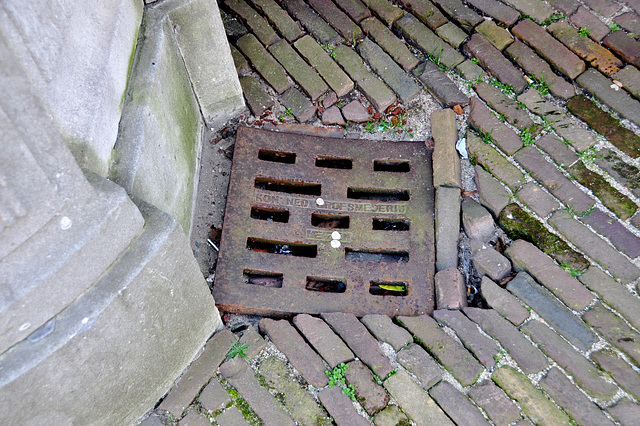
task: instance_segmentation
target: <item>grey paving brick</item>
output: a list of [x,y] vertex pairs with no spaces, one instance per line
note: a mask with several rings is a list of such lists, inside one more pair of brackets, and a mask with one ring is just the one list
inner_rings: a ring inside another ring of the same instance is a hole
[[232,400],[229,394],[220,384],[217,378],[214,377],[206,387],[202,391],[198,400],[206,410],[210,413],[223,408]]
[[459,48],[460,45],[467,40],[468,34],[452,22],[449,22],[437,28],[435,31],[437,35],[455,48]]
[[430,0],[399,0],[399,4],[403,5],[405,9],[411,13],[430,28],[434,30],[440,26],[445,24],[448,20],[437,7]]
[[481,293],[488,306],[495,310],[512,323],[517,326],[523,323],[530,315],[527,309],[521,305],[520,301],[506,290],[499,286],[494,281],[483,276],[481,284]]
[[616,80],[620,82],[626,90],[632,94],[635,98],[640,99],[640,72],[637,68],[632,65],[627,65],[619,71],[612,75],[611,77]]
[[413,71],[416,72],[424,65],[424,67],[418,75],[419,80],[424,84],[429,92],[445,107],[451,107],[455,105],[466,106],[469,102],[469,97],[459,90],[458,86],[434,63],[429,60],[424,62]]
[[280,63],[286,69],[289,74],[312,100],[315,100],[326,92],[328,88],[324,81],[320,77],[296,52],[285,40],[281,40],[269,47],[269,51]]
[[309,121],[315,116],[316,108],[307,97],[294,87],[290,87],[285,93],[280,96],[280,101],[286,108],[291,110],[295,118],[302,123]]
[[505,206],[510,203],[510,195],[503,185],[501,184],[480,166],[476,165],[474,168],[476,185],[478,189],[478,193],[481,204],[485,206],[490,211],[494,217],[497,217]]
[[287,75],[284,69],[266,50],[253,34],[247,34],[238,40],[237,46],[242,53],[246,56],[257,71],[274,89],[278,94],[282,93],[291,86],[287,78]]
[[386,406],[389,401],[389,396],[381,385],[377,383],[370,370],[360,361],[352,361],[347,364],[347,369],[345,375],[347,383],[354,387],[357,399],[361,404],[367,413],[371,416]]
[[332,2],[329,0],[308,0],[308,2],[318,13],[323,19],[327,22],[346,40],[358,39],[362,38],[363,34],[359,26],[352,21],[349,17]]
[[440,109],[431,114],[431,131],[434,140],[433,163],[433,184],[435,188],[442,186],[461,187],[461,170],[460,159],[456,150],[455,145],[457,141],[457,135],[455,113],[450,109]]
[[634,258],[640,255],[640,239],[632,233],[614,218],[611,217],[600,210],[594,210],[594,211],[580,218],[581,221],[591,226],[595,231],[604,236],[619,250],[631,258]]
[[470,4],[487,15],[492,17],[499,22],[509,27],[518,21],[520,17],[520,13],[513,8],[497,0],[466,0],[466,2]]
[[256,7],[260,11],[269,19],[280,33],[284,37],[290,42],[292,42],[304,34],[296,22],[273,0],[252,0],[252,2]]
[[510,98],[497,88],[487,83],[484,82],[474,85],[474,89],[478,95],[483,100],[494,110],[501,114],[507,122],[520,129],[530,129],[534,127],[533,121],[525,110],[520,107],[516,101]]
[[386,0],[362,0],[374,14],[378,16],[386,25],[390,26],[405,13],[398,7]]
[[492,44],[499,50],[502,51],[511,44],[514,40],[510,33],[505,29],[497,25],[492,21],[486,20],[480,24],[476,27],[476,31],[483,36]]
[[485,38],[476,32],[464,46],[464,50],[474,57],[478,59],[481,66],[503,83],[513,87],[516,92],[520,93],[527,87],[527,83],[521,71],[517,68],[497,49]]
[[300,314],[293,318],[293,323],[313,347],[325,360],[332,369],[339,364],[348,362],[356,357],[346,345],[331,329],[322,319],[311,316],[307,314]]
[[469,118],[469,124],[480,133],[490,137],[493,142],[508,155],[512,155],[523,147],[524,145],[521,139],[513,130],[502,123],[489,109],[483,102],[476,98],[472,98],[470,102],[471,106],[471,112]]
[[589,69],[575,80],[589,92],[593,94],[605,104],[623,117],[628,119],[634,123],[640,126],[640,102],[634,99],[623,90],[616,90],[611,87],[612,83],[611,81],[594,69]]
[[485,74],[484,70],[479,66],[474,63],[471,59],[468,59],[456,66],[456,71],[465,79],[470,81],[474,81],[478,80],[481,76]]
[[366,34],[370,37],[388,54],[406,71],[413,69],[420,61],[414,56],[403,41],[397,37],[381,21],[374,17],[362,21],[361,25]]
[[456,424],[467,425],[489,425],[489,424],[479,410],[471,402],[468,397],[459,391],[452,385],[448,382],[443,381],[429,390],[429,394],[448,415]]
[[467,300],[466,295],[467,293],[465,279],[455,266],[446,269],[438,271],[435,276],[435,280],[436,305],[438,309],[459,309],[467,306]]
[[370,424],[365,418],[359,415],[348,396],[342,392],[340,388],[336,386],[329,388],[325,388],[318,393],[318,397],[333,419],[338,426],[350,426],[354,425],[359,426],[364,426]]
[[262,337],[252,325],[246,330],[244,331],[240,339],[239,339],[241,343],[247,346],[245,353],[249,360],[253,358],[261,352],[267,345],[266,341]]
[[579,159],[578,155],[571,150],[563,141],[553,134],[548,134],[536,140],[536,145],[552,157],[557,164],[563,167],[569,167],[580,160]]
[[254,34],[264,45],[268,46],[280,40],[280,38],[267,22],[259,15],[257,11],[250,6],[243,0],[226,0],[224,4],[241,17]]
[[260,116],[264,111],[273,106],[273,99],[263,88],[258,80],[252,76],[240,76],[239,79],[243,92],[244,96],[253,115]]
[[540,23],[550,18],[554,11],[554,9],[547,3],[531,0],[505,0],[505,3],[513,7],[537,22]]
[[491,420],[498,426],[505,426],[511,424],[521,417],[519,409],[509,397],[505,393],[502,389],[497,386],[491,381],[485,381],[477,384],[469,390],[468,396],[475,401],[478,405],[484,409]]
[[635,369],[615,353],[611,351],[599,351],[591,354],[592,358],[599,364],[601,368],[612,374],[613,378],[623,389],[632,394],[637,398],[640,394],[640,377]]
[[627,399],[621,399],[616,405],[612,407],[607,410],[613,417],[623,425],[627,426],[627,425],[631,426],[637,423],[638,418],[640,418],[640,406],[634,403]]
[[481,165],[498,179],[503,182],[513,191],[517,190],[521,185],[525,183],[525,179],[522,172],[505,158],[499,154],[497,150],[488,144],[484,143],[480,138],[473,133],[468,131],[466,139],[467,143],[467,148],[471,159]]
[[466,6],[459,0],[435,0],[432,2],[437,5],[452,19],[458,22],[466,31],[471,32],[475,26],[482,22],[482,17]]
[[211,424],[207,418],[193,409],[192,408],[182,420],[180,420],[180,425],[187,426],[208,426]]
[[394,324],[389,316],[376,314],[362,316],[361,321],[374,336],[379,340],[390,344],[396,352],[414,340],[412,336],[404,329]]
[[339,42],[341,38],[335,30],[330,26],[320,17],[302,0],[288,0],[283,3],[289,12],[317,39],[323,44]]
[[574,14],[570,18],[571,23],[580,28],[586,28],[589,32],[588,36],[599,43],[610,31],[609,27],[587,9],[581,5]]
[[349,17],[355,21],[356,23],[360,23],[363,19],[371,17],[371,12],[362,1],[358,0],[335,0],[336,4],[349,15]]
[[423,349],[417,344],[412,343],[400,351],[397,356],[397,361],[406,369],[417,377],[424,389],[428,389],[437,383],[442,379],[443,372],[437,362]]
[[561,207],[557,200],[543,190],[541,186],[533,182],[529,182],[520,189],[517,194],[518,198],[536,213],[543,218],[547,217],[550,213],[560,208]]
[[251,69],[247,60],[234,45],[229,45],[234,63],[236,67],[236,72],[241,75],[248,73]]
[[632,329],[621,319],[612,312],[606,308],[600,303],[598,303],[583,315],[583,319],[597,331],[609,342],[624,352],[637,363],[640,363],[640,335]]
[[435,209],[436,261],[436,270],[440,271],[448,268],[457,267],[458,261],[458,243],[460,224],[460,215],[455,213],[460,211],[460,188],[440,187],[436,191]]
[[509,260],[490,245],[477,240],[471,240],[470,246],[471,250],[473,264],[477,271],[481,276],[485,275],[495,281],[499,281],[507,277],[511,272],[511,264]]

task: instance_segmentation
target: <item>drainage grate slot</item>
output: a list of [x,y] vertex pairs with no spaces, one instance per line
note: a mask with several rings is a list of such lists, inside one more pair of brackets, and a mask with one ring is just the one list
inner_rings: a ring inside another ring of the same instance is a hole
[[243,272],[243,282],[249,284],[262,286],[266,287],[281,288],[283,281],[283,274],[274,272],[262,271],[245,269]]
[[377,281],[370,281],[369,294],[380,296],[406,296],[408,293],[408,287],[406,282]]
[[410,171],[410,160],[390,160],[386,159],[382,160],[380,159],[378,160],[374,160],[374,171],[389,172],[402,173],[406,173]]
[[309,244],[294,243],[282,241],[268,240],[249,237],[247,240],[247,249],[258,252],[270,253],[295,256],[313,258],[317,257],[317,245]]
[[409,220],[403,219],[373,218],[373,230],[398,231],[409,231],[410,227],[410,223]]
[[348,158],[333,157],[325,156],[318,156],[315,160],[316,167],[330,168],[339,169],[352,169],[352,160]]
[[359,199],[381,201],[409,201],[409,190],[376,188],[371,188],[349,187],[347,190],[347,198],[354,199]]
[[402,250],[388,250],[376,249],[354,248],[347,247],[345,250],[345,259],[349,261],[360,261],[383,262],[407,263],[409,259],[409,252]]
[[253,206],[251,209],[251,217],[254,219],[284,223],[288,223],[289,219],[289,211],[282,209],[264,208],[266,207]]
[[296,160],[296,154],[292,152],[288,152],[272,150],[260,149],[258,155],[259,160],[289,164],[294,164]]
[[280,180],[262,177],[255,177],[255,187],[259,189],[277,192],[306,195],[313,195],[317,196],[321,195],[321,184],[304,182]]
[[335,293],[344,293],[346,290],[346,280],[342,279],[308,276],[306,280],[306,290],[313,291]]
[[325,214],[313,213],[311,217],[311,222],[312,226],[328,229],[349,229],[350,220],[349,216],[345,215],[335,215]]

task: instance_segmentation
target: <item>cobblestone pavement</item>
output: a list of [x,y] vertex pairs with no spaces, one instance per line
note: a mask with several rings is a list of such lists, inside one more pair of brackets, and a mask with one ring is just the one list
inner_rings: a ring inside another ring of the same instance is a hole
[[[239,119],[244,125],[349,138],[422,139],[434,148],[434,184],[436,188],[436,312],[418,317],[355,316],[348,314],[301,315],[281,320],[224,316],[228,327],[214,335],[205,349],[141,424],[220,425],[255,424],[465,424],[638,424],[640,417],[640,301],[637,287],[640,275],[640,40],[640,2],[603,0],[397,0],[226,0],[220,5],[236,65],[250,111]],[[212,149],[231,146],[232,124],[212,140]],[[456,142],[469,158],[459,159]]]

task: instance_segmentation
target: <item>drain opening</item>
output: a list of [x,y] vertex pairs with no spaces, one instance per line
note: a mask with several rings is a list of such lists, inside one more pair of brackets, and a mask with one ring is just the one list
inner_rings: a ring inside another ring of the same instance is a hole
[[348,158],[335,157],[323,156],[318,156],[315,160],[315,166],[318,167],[340,169],[352,169],[352,160]]
[[267,287],[278,288],[282,288],[283,278],[283,274],[274,272],[262,271],[245,269],[243,272],[243,282],[247,284],[257,285]]
[[249,237],[247,240],[247,249],[258,252],[270,253],[302,257],[315,258],[317,255],[317,245],[309,244],[294,243],[282,241],[268,240]]
[[410,227],[410,223],[409,220],[403,219],[373,218],[373,225],[372,223],[373,230],[398,231],[409,231]]
[[346,215],[335,215],[325,214],[313,213],[311,217],[311,225],[315,227],[323,228],[328,229],[348,229],[350,224],[350,217]]
[[270,191],[306,195],[313,195],[317,196],[321,195],[321,184],[315,183],[280,180],[261,177],[255,177],[255,188]]
[[296,154],[292,152],[288,152],[272,150],[260,149],[258,155],[259,160],[289,164],[294,164],[296,160]]
[[348,187],[347,192],[347,197],[353,199],[359,199],[381,201],[409,201],[409,190],[373,188]]
[[388,250],[376,249],[354,248],[347,247],[345,250],[345,259],[349,261],[361,261],[405,263],[409,261],[409,252],[402,250]]
[[370,281],[369,294],[380,296],[406,296],[408,293],[408,286],[406,282],[377,281]]
[[389,172],[402,173],[406,173],[410,171],[410,161],[406,160],[388,160],[374,160],[374,171]]
[[306,290],[313,291],[335,293],[344,293],[346,290],[346,280],[342,279],[329,278],[309,276],[308,275],[306,283]]
[[253,206],[251,209],[251,218],[256,219],[267,221],[279,222],[284,223],[288,223],[289,219],[289,210],[260,207],[258,206]]

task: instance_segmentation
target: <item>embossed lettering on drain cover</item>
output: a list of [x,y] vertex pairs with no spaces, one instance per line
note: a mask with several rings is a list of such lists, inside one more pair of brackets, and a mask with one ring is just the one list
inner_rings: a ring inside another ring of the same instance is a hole
[[220,249],[213,292],[218,307],[223,311],[278,316],[296,313],[351,312],[359,316],[366,314],[411,315],[431,312],[434,307],[433,275],[434,271],[434,192],[432,184],[431,152],[422,142],[396,142],[337,139],[273,132],[249,128],[238,128]]

